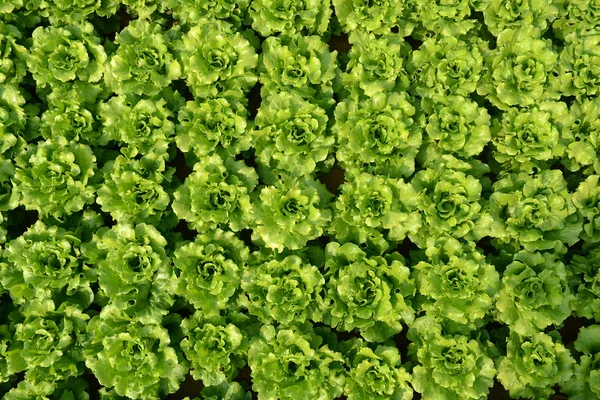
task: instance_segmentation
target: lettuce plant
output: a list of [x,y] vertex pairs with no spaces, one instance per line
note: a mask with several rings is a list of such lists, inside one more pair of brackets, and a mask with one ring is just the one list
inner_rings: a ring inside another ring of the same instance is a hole
[[115,43],[119,46],[108,62],[105,80],[106,85],[113,91],[121,95],[131,94],[152,96],[157,94],[164,88],[170,85],[172,81],[178,79],[182,73],[182,67],[173,54],[173,49],[169,43],[172,39],[168,33],[163,32],[160,25],[141,19],[133,21],[115,37]]
[[428,315],[442,318],[462,324],[474,327],[481,325],[484,320],[492,311],[495,301],[499,280],[499,276],[494,266],[486,262],[485,256],[479,252],[473,242],[461,243],[457,239],[446,237],[440,237],[418,257],[424,259],[413,266],[413,274],[417,289],[417,303]]
[[391,33],[391,28],[398,28],[401,36],[409,36],[414,26],[414,22],[410,20],[412,2],[403,0],[401,1],[385,0],[374,2],[362,0],[333,0],[333,4],[335,8],[336,15],[340,22],[343,31],[347,33],[362,30],[379,34]]
[[52,139],[63,145],[76,141],[90,146],[94,146],[105,142],[96,116],[99,99],[102,94],[102,88],[98,85],[94,85],[82,82],[76,82],[70,86],[60,86],[54,89],[48,96],[49,108],[42,114],[40,124],[40,132],[43,138],[48,140]]
[[363,338],[370,342],[384,342],[402,330],[402,322],[409,323],[413,322],[415,311],[412,306],[412,298],[415,292],[414,280],[410,278],[410,271],[405,265],[405,261],[397,252],[386,256],[368,256],[358,245],[351,243],[340,244],[332,242],[326,246],[325,263],[325,295],[323,307],[323,322],[342,331],[359,330]]
[[567,146],[566,155],[563,159],[563,163],[568,170],[573,171],[580,171],[587,175],[596,174],[600,173],[600,163],[598,160],[598,155],[600,151],[598,144],[598,140],[600,133],[600,120],[598,117],[600,114],[600,97],[593,97],[579,100],[574,102],[570,108],[570,135],[566,137],[571,141]]
[[435,96],[458,95],[465,96],[476,91],[479,82],[484,72],[483,59],[485,48],[484,41],[475,39],[462,40],[454,36],[445,36],[425,39],[419,49],[411,53],[407,67],[412,84],[411,90],[423,98],[430,98]]
[[81,211],[86,205],[94,201],[95,186],[92,181],[96,168],[96,158],[89,146],[75,142],[71,142],[64,146],[53,140],[47,140],[34,145],[30,145],[16,158],[15,189],[21,194],[21,202],[26,209],[38,211],[42,216],[51,216],[57,218],[63,218],[75,212]]
[[416,30],[414,36],[421,37],[427,37],[434,33],[443,36],[458,36],[467,33],[470,29],[474,27],[474,21],[468,18],[471,13],[471,2],[467,0],[453,0],[449,1],[441,1],[415,2],[415,15],[420,25]]
[[429,141],[428,145],[444,154],[453,154],[458,157],[467,159],[479,155],[490,140],[490,117],[486,109],[478,106],[475,102],[461,96],[450,96],[442,101],[434,102],[428,112],[426,130]]
[[223,20],[231,24],[236,28],[240,28],[243,22],[246,22],[246,16],[248,7],[251,1],[249,0],[188,0],[184,1],[170,0],[167,3],[173,14],[180,24],[186,26],[191,26],[196,25],[197,21],[205,19],[210,20]]
[[493,384],[493,379],[497,372],[492,358],[495,354],[495,349],[492,344],[484,339],[471,338],[469,335],[446,332],[443,326],[432,317],[426,316],[416,320],[408,333],[409,339],[413,341],[409,347],[409,353],[418,363],[413,369],[412,385],[415,390],[423,395],[423,399],[450,399],[454,398],[475,399],[485,398]]
[[118,222],[129,223],[155,223],[162,220],[165,214],[170,214],[170,206],[171,198],[168,189],[169,184],[173,179],[174,168],[166,166],[164,159],[150,155],[137,159],[131,159],[122,155],[104,165],[103,171],[106,178],[103,185],[98,189],[96,202]]
[[202,310],[207,315],[218,314],[219,310],[225,309],[230,301],[234,301],[234,296],[240,284],[241,274],[246,267],[249,255],[249,251],[243,242],[236,238],[233,233],[220,230],[214,230],[198,235],[195,241],[187,243],[175,250],[173,257],[173,263],[178,277],[178,289],[177,293],[185,298],[198,309]]
[[388,241],[402,241],[408,236],[416,235],[421,227],[421,219],[417,209],[419,198],[418,194],[412,185],[401,180],[363,173],[347,180],[340,188],[340,193],[335,202],[330,232],[341,242],[367,243],[369,239],[381,232]]
[[94,294],[90,285],[96,281],[96,273],[82,255],[81,250],[81,241],[75,234],[57,226],[48,226],[39,220],[33,225],[21,236],[5,244],[0,265],[0,282],[16,304],[23,304],[35,299],[56,301],[57,306],[64,302],[85,308],[89,306],[94,298]]
[[338,104],[335,110],[335,121],[332,130],[336,137],[337,145],[336,158],[347,171],[356,174],[360,171],[384,175],[395,178],[400,178],[411,175],[415,168],[415,158],[420,148],[422,141],[422,134],[419,128],[415,107],[410,103],[410,99],[406,93],[378,93],[371,98],[357,101],[349,98]]
[[253,225],[252,240],[270,249],[274,249],[281,253],[285,249],[296,250],[303,248],[309,240],[315,239],[322,235],[326,226],[331,219],[331,212],[328,208],[328,204],[332,196],[321,183],[312,179],[304,178],[295,179],[285,178],[270,186],[262,186],[254,202],[253,212],[255,220]]
[[421,196],[418,208],[421,212],[423,217],[423,223],[420,232],[412,239],[422,246],[426,246],[438,237],[449,236],[471,240],[477,240],[482,236],[484,220],[482,210],[481,197],[482,185],[479,179],[479,172],[469,164],[448,156],[444,156],[435,161],[429,168],[418,171],[412,180],[413,186]]
[[142,223],[137,225],[124,223],[115,225],[111,228],[104,227],[97,231],[92,240],[83,250],[92,263],[97,265],[98,282],[103,295],[107,297],[110,305],[129,316],[133,316],[141,321],[159,321],[173,303],[173,296],[176,290],[175,276],[165,249],[167,242],[154,226]]
[[564,10],[554,22],[552,26],[555,33],[559,38],[564,39],[571,40],[583,31],[584,32],[595,28],[600,22],[600,5],[597,0],[571,0],[563,4]]
[[530,176],[525,173],[511,174],[494,183],[493,190],[489,200],[489,211],[494,219],[494,224],[491,230],[491,235],[502,242],[515,242],[529,251],[543,250],[555,248],[564,244],[572,245],[577,242],[582,228],[582,224],[567,188],[567,184],[560,170],[543,170],[538,174]]
[[[201,392],[203,399],[208,400],[251,400],[252,396],[250,392],[245,391],[241,384],[235,381],[229,383],[223,383],[219,385],[215,386],[207,386],[203,388]],[[198,397],[194,400],[200,400]]]
[[114,15],[119,7],[119,2],[115,0],[77,0],[73,1],[67,0],[39,0],[35,1],[27,0],[22,1],[27,9],[33,5],[40,7],[40,15],[49,19],[52,24],[58,25],[62,23],[71,23],[81,21],[96,15],[104,17]]
[[248,355],[248,362],[252,371],[253,387],[261,397],[288,400],[309,400],[317,398],[328,400],[332,400],[342,394],[344,383],[344,360],[342,354],[331,348],[324,338],[309,325],[276,328],[272,325],[264,325],[261,329],[259,334],[251,340]]
[[[280,93],[272,96],[262,103],[255,118],[255,125],[253,145],[258,162],[272,174],[285,174],[295,178],[309,175],[319,167],[327,158],[335,143],[335,137],[327,135],[328,117],[325,110],[309,102],[298,95],[289,93]],[[262,179],[267,182],[273,182],[270,178],[263,173]]]
[[227,382],[233,378],[240,368],[245,365],[244,357],[247,351],[248,340],[237,326],[226,318],[221,316],[212,316],[208,317],[201,312],[197,312],[181,322],[181,327],[185,336],[180,345],[186,357],[190,362],[191,374],[195,379],[202,380],[203,384],[209,386],[215,386]]
[[243,99],[245,94],[257,81],[256,68],[258,64],[258,56],[251,44],[241,33],[233,31],[231,25],[220,21],[209,21],[201,25],[196,25],[183,35],[179,48],[179,55],[183,68],[183,76],[195,97],[206,98],[221,96]]
[[306,35],[319,35],[323,34],[327,31],[332,11],[330,7],[330,0],[253,0],[248,11],[251,21],[252,28],[262,36],[269,36],[277,34],[290,35],[298,33]]
[[279,92],[296,93],[307,99],[315,101],[323,108],[329,108],[335,104],[333,93],[339,91],[339,80],[340,72],[337,61],[337,51],[331,52],[325,42],[318,36],[303,36],[297,35],[289,37],[269,37],[263,42],[259,70],[259,80],[262,85],[261,94],[264,99]]
[[27,66],[26,61],[29,54],[28,50],[20,43],[24,36],[19,29],[11,24],[1,23],[0,25],[0,43],[2,47],[0,54],[0,84],[16,84],[20,83],[26,74],[27,70]]
[[559,325],[571,314],[571,304],[574,298],[569,289],[567,279],[567,272],[564,264],[556,259],[551,253],[545,253],[522,251],[514,255],[513,261],[506,268],[503,274],[496,303],[497,319],[505,323],[520,336],[530,335],[543,330],[552,324]]
[[14,190],[11,180],[14,176],[15,172],[15,166],[8,160],[0,160],[0,211],[6,212],[15,209],[19,204],[20,196],[18,191]]
[[364,95],[371,97],[378,93],[406,91],[409,87],[410,83],[406,69],[407,61],[410,51],[410,47],[399,35],[388,35],[380,37],[358,31],[352,34],[349,39],[352,46],[348,54],[349,60],[346,66],[346,71],[342,75],[342,81],[346,91],[355,98]]
[[134,158],[139,154],[144,156],[153,153],[162,156],[170,139],[175,134],[174,113],[170,108],[168,101],[161,96],[151,99],[140,98],[131,94],[117,96],[110,99],[105,103],[101,104],[99,114],[103,123],[103,136],[111,140],[115,140],[123,143],[127,146],[120,151],[130,158]]
[[39,108],[31,104],[27,104],[19,87],[11,84],[0,84],[0,159],[5,159],[12,162],[15,157],[21,153],[27,142],[38,136],[38,119]]
[[600,177],[597,175],[591,175],[582,182],[572,196],[572,200],[579,213],[583,218],[583,229],[580,236],[584,241],[591,243],[600,242],[600,186],[598,183]]
[[44,399],[57,398],[61,399],[64,398],[76,400],[88,400],[90,390],[88,382],[84,379],[80,377],[73,377],[56,382],[48,381],[42,381],[34,383],[27,379],[20,382],[7,393],[4,398],[8,400],[21,400],[27,398]]
[[550,387],[556,384],[562,385],[568,381],[573,374],[573,367],[574,361],[568,349],[560,342],[560,338],[555,331],[550,334],[537,332],[529,336],[519,336],[516,332],[511,333],[508,340],[506,356],[500,356],[497,362],[498,366],[498,379],[509,392],[512,398],[527,398],[544,399],[549,397],[554,392]]
[[531,26],[543,31],[561,14],[561,4],[548,0],[526,0],[528,1],[516,0],[503,1],[497,0],[484,0],[478,2],[478,8],[482,8],[485,24],[493,35],[498,36],[502,32],[506,30],[517,29],[523,26]]
[[41,87],[48,85],[55,87],[78,80],[84,82],[94,83],[102,79],[106,64],[107,56],[99,38],[94,31],[94,27],[88,21],[72,25],[61,27],[50,26],[45,28],[41,27],[36,28],[32,35],[33,44],[30,49],[30,54],[27,58],[27,65],[37,84]]
[[501,164],[503,169],[530,173],[546,168],[562,158],[565,154],[568,141],[571,116],[565,103],[548,101],[523,109],[512,107],[502,114],[502,118],[495,119],[492,130],[494,149],[493,158]]
[[371,399],[380,400],[392,398],[399,400],[411,400],[413,396],[413,391],[409,383],[412,377],[402,365],[399,351],[396,347],[389,345],[383,345],[371,346],[359,339],[353,339],[340,345],[344,347],[350,347],[344,352],[348,360],[349,372],[346,378],[345,393],[349,400],[356,400]]
[[583,254],[574,254],[568,267],[568,271],[573,275],[569,282],[573,292],[576,293],[574,304],[574,308],[578,316],[596,320],[600,320],[600,314],[597,307],[600,303],[600,287],[598,283],[600,280],[600,274],[598,271],[597,264],[600,259],[600,250],[596,247],[585,246]]
[[83,370],[83,349],[80,342],[84,340],[87,321],[90,317],[83,313],[76,307],[67,307],[61,310],[54,310],[51,302],[45,302],[27,307],[28,314],[23,321],[15,326],[15,339],[22,343],[21,356],[27,365],[26,379],[34,385],[42,381],[58,381],[80,375]]
[[590,399],[600,395],[600,387],[598,381],[598,377],[600,373],[600,325],[591,325],[590,327],[582,327],[574,344],[575,349],[581,354],[579,361],[574,367],[574,371],[573,375],[567,382],[562,385],[561,390],[565,393],[569,395],[569,399],[578,400]]
[[560,75],[561,92],[565,95],[596,97],[600,92],[600,67],[597,66],[600,62],[600,30],[595,29],[576,36],[568,44],[560,53],[557,70]]
[[179,218],[185,220],[191,228],[200,231],[226,226],[233,231],[238,231],[247,227],[253,222],[254,216],[251,207],[250,194],[258,184],[258,176],[253,168],[247,166],[242,162],[229,158],[225,160],[216,155],[212,155],[203,159],[194,165],[194,170],[186,179],[173,195],[172,209]]
[[314,318],[322,299],[322,292],[325,281],[318,268],[297,255],[291,255],[284,257],[269,257],[263,260],[260,256],[243,272],[241,286],[247,299],[247,306],[249,314],[254,315],[266,323],[276,322],[282,325],[287,325],[297,323],[301,324]]
[[497,39],[497,47],[488,54],[486,58],[487,71],[481,84],[477,90],[478,94],[486,96],[492,104],[500,109],[505,110],[512,106],[526,107],[547,100],[557,100],[560,96],[560,92],[556,90],[552,73],[556,69],[558,58],[558,53],[549,39],[539,39],[537,30],[533,26],[516,30],[505,30],[500,33]]
[[234,157],[241,152],[249,149],[252,144],[252,136],[248,134],[249,126],[247,109],[239,101],[222,98],[189,101],[177,112],[178,122],[175,127],[176,131],[175,141],[179,149],[185,153],[192,152],[199,160],[215,152],[225,158]]
[[156,399],[176,391],[183,380],[188,368],[182,356],[176,352],[172,346],[168,331],[159,324],[143,324],[137,321],[128,322],[122,321],[104,320],[96,315],[87,326],[87,341],[84,352],[86,366],[93,372],[103,386],[114,389],[117,395],[133,399]]

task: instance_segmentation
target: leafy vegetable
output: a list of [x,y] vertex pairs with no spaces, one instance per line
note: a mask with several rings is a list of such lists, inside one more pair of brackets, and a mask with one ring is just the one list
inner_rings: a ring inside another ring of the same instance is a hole
[[[319,333],[312,329],[305,326],[278,329],[271,325],[264,325],[257,336],[251,341],[248,353],[248,362],[253,372],[252,377],[254,382],[253,386],[261,397],[283,399],[281,400],[296,399],[307,400],[316,398],[333,399],[341,395],[344,382],[343,367],[344,361],[342,355],[330,347]],[[324,334],[328,333],[325,329]]]
[[402,322],[411,323],[414,319],[414,310],[411,303],[415,290],[414,282],[410,277],[410,272],[401,256],[396,253],[384,257],[378,256],[370,257],[356,245],[352,243],[340,244],[333,242],[326,245],[325,284],[326,295],[323,312],[323,319],[325,323],[342,331],[351,331],[357,328],[366,340],[372,342],[384,342],[402,330]]
[[574,361],[569,352],[560,342],[555,335],[550,335],[541,332],[537,332],[531,336],[522,337],[515,333],[511,333],[507,346],[507,355],[499,357],[498,379],[514,398],[548,398],[552,392],[551,386],[555,384],[563,384],[569,380],[573,373],[573,367]]

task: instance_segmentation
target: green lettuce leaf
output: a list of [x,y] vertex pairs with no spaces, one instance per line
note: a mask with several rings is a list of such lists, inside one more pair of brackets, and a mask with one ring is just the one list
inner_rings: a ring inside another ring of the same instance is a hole
[[410,83],[406,67],[411,48],[409,44],[404,41],[400,35],[377,36],[373,34],[356,31],[351,34],[349,40],[352,46],[348,54],[349,58],[345,71],[342,75],[343,88],[353,97],[360,97],[364,95],[371,97],[378,93],[395,92],[401,92],[409,89]]
[[60,219],[83,209],[85,205],[94,202],[95,187],[92,183],[92,178],[95,174],[96,164],[96,158],[89,146],[75,142],[71,142],[63,146],[52,139],[33,145],[28,145],[27,149],[16,158],[16,170],[14,178],[15,188],[21,195],[21,203],[26,209],[38,211],[42,217],[51,216]]
[[430,316],[423,316],[412,324],[407,336],[412,342],[409,346],[409,356],[413,357],[417,363],[413,370],[412,384],[415,390],[423,395],[425,399],[453,400],[458,398],[481,400],[487,398],[490,389],[493,385],[496,372],[493,361],[496,351],[492,343],[483,338],[479,338],[464,334],[447,332],[436,319]]
[[169,207],[171,201],[170,192],[170,185],[173,181],[174,167],[166,166],[164,158],[149,155],[136,160],[120,155],[116,160],[108,162],[103,168],[104,176],[104,182],[98,190],[96,202],[101,206],[103,211],[110,213],[113,219],[122,223],[148,223],[162,225],[166,230],[170,226],[174,226],[177,222]]
[[199,160],[215,152],[223,158],[235,157],[241,152],[249,149],[253,141],[253,137],[249,134],[248,111],[241,102],[222,98],[189,101],[178,112],[178,123],[176,127],[177,134],[175,140],[178,148],[185,153],[192,152]]
[[511,174],[495,182],[489,201],[489,212],[494,220],[490,235],[505,243],[515,242],[529,251],[544,250],[560,247],[562,244],[573,245],[579,240],[579,235],[582,229],[582,222],[572,201],[571,196],[567,189],[567,184],[561,171],[556,170],[545,170],[530,176],[525,173]]
[[574,295],[570,292],[567,280],[567,272],[563,263],[557,260],[555,256],[550,253],[545,253],[522,251],[514,255],[514,259],[504,270],[496,304],[497,313],[496,318],[505,323],[520,336],[530,335],[543,330],[551,325],[560,325],[571,313],[571,305],[574,300]]
[[34,299],[53,299],[58,306],[64,301],[85,308],[91,304],[94,296],[90,284],[96,281],[96,273],[81,253],[81,240],[71,232],[56,226],[47,226],[39,220],[33,225],[21,236],[9,242],[5,245],[0,266],[2,287],[9,293],[16,304],[24,304]]
[[566,104],[562,102],[543,102],[524,109],[512,107],[502,114],[501,118],[495,119],[492,130],[494,149],[493,156],[495,160],[501,164],[504,170],[521,171],[531,173],[547,168],[555,162],[561,159],[565,153],[570,135],[569,129],[571,120]]
[[561,386],[561,391],[569,395],[569,400],[585,400],[594,398],[600,396],[600,385],[599,381],[600,373],[600,325],[592,325],[590,326],[581,328],[574,346],[576,350],[582,353],[579,362],[574,367],[574,374],[566,383]]
[[225,384],[235,377],[239,369],[246,365],[245,357],[248,349],[248,340],[237,326],[226,318],[221,316],[206,316],[202,311],[198,311],[181,323],[184,337],[180,344],[183,352],[190,363],[191,374],[194,379],[201,380],[204,385],[211,386]]
[[527,26],[516,30],[504,30],[498,36],[496,48],[489,53],[486,58],[487,71],[481,85],[477,89],[478,94],[483,95],[495,106],[505,111],[512,106],[527,107],[546,100],[557,100],[561,95],[554,87],[554,81],[552,73],[556,67],[558,59],[558,54],[550,39],[539,39],[539,30],[531,26]]
[[260,75],[259,80],[262,85],[261,92],[262,99],[267,99],[269,95],[284,92],[298,94],[326,109],[336,105],[332,94],[340,89],[340,71],[337,61],[337,51],[330,51],[328,46],[319,36],[305,36],[295,35],[288,37],[268,37],[262,44],[262,52],[258,71]]
[[87,327],[88,336],[84,350],[85,361],[86,365],[97,378],[100,384],[108,388],[113,388],[118,395],[133,399],[158,399],[178,390],[180,384],[184,379],[187,369],[187,364],[180,353],[179,355],[172,346],[168,331],[159,324],[145,324],[135,321],[131,322],[106,320],[96,316],[89,323]]

